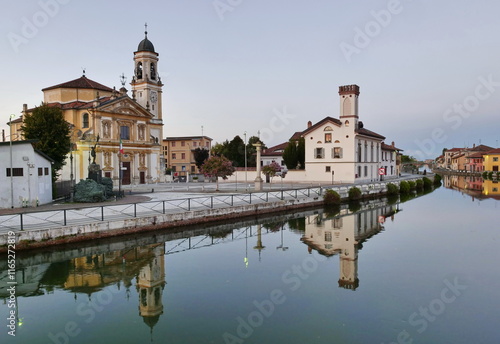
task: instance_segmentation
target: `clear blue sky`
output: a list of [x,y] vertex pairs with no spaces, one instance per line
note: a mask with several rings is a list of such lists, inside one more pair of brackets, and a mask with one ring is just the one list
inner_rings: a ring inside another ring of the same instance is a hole
[[163,111],[165,136],[199,135],[203,124],[205,134],[219,142],[247,132],[250,137],[260,130],[268,147],[286,141],[294,132],[304,130],[308,120],[315,122],[326,116],[339,117],[338,85],[357,84],[361,87],[360,118],[367,128],[384,135],[407,153],[420,157],[435,157],[443,147],[461,146],[481,143],[495,146],[500,138],[498,114],[500,94],[500,47],[498,43],[500,3],[494,1],[366,0],[357,1],[297,0],[180,0],[149,1],[5,0],[0,14],[2,79],[0,93],[0,127],[5,128],[10,113],[19,114],[25,102],[31,107],[42,102],[42,88],[80,77],[84,66],[87,77],[111,87],[120,87],[119,76],[124,72],[130,82],[133,70],[133,53],[144,36],[144,22],[148,23],[148,36],[160,55],[159,72],[164,83]]

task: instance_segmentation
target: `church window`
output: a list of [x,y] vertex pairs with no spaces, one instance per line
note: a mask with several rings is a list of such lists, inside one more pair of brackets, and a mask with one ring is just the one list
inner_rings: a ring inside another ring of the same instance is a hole
[[120,138],[126,140],[130,140],[130,128],[127,126],[120,126]]
[[136,75],[138,79],[142,79],[143,75],[143,69],[142,62],[139,62],[137,65],[136,71]]
[[88,113],[84,113],[82,117],[82,128],[89,128],[89,115]]
[[154,80],[156,80],[156,75],[155,64],[153,63],[151,63],[150,70],[151,79]]

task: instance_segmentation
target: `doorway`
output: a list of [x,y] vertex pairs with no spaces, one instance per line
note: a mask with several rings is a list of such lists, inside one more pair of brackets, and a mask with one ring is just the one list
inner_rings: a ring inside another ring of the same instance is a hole
[[123,162],[122,176],[122,184],[125,185],[130,185],[131,181],[130,171],[131,171],[130,167],[131,163],[129,162]]

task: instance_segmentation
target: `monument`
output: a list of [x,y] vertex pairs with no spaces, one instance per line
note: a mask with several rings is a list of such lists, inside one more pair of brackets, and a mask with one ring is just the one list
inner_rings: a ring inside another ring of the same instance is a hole
[[98,183],[99,184],[101,184],[102,180],[102,171],[99,164],[97,164],[95,160],[96,158],[96,148],[100,138],[97,134],[97,139],[95,143],[91,148],[92,163],[89,164],[88,171],[88,178],[86,179],[91,179]]
[[261,177],[261,149],[262,143],[258,142],[252,145],[257,148],[256,149],[256,177],[254,183],[255,181],[255,191],[262,191],[262,186],[263,180]]

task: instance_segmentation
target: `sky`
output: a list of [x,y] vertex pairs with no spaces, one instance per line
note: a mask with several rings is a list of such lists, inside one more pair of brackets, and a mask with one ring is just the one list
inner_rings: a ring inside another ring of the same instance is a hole
[[497,147],[500,138],[498,112],[500,101],[500,47],[498,43],[500,2],[488,0],[469,1],[461,0],[370,0],[348,1],[326,0],[170,0],[157,1],[4,0],[0,18],[2,81],[0,85],[0,128],[7,131],[10,114],[20,115],[24,103],[33,108],[43,100],[41,89],[80,77],[84,67],[88,78],[111,87],[121,88],[119,77],[123,72],[127,78],[127,90],[133,74],[133,53],[144,36],[144,22],[148,24],[148,36],[159,55],[158,71],[163,81],[163,106],[164,136],[207,135],[219,143],[236,135],[251,137],[258,134],[268,147],[287,141],[294,132],[304,130],[309,120],[315,123],[327,116],[339,117],[338,86],[353,84],[360,85],[359,116],[365,127],[385,136],[387,143],[393,142],[407,154],[423,159],[437,157],[443,148],[468,147],[480,143]]

